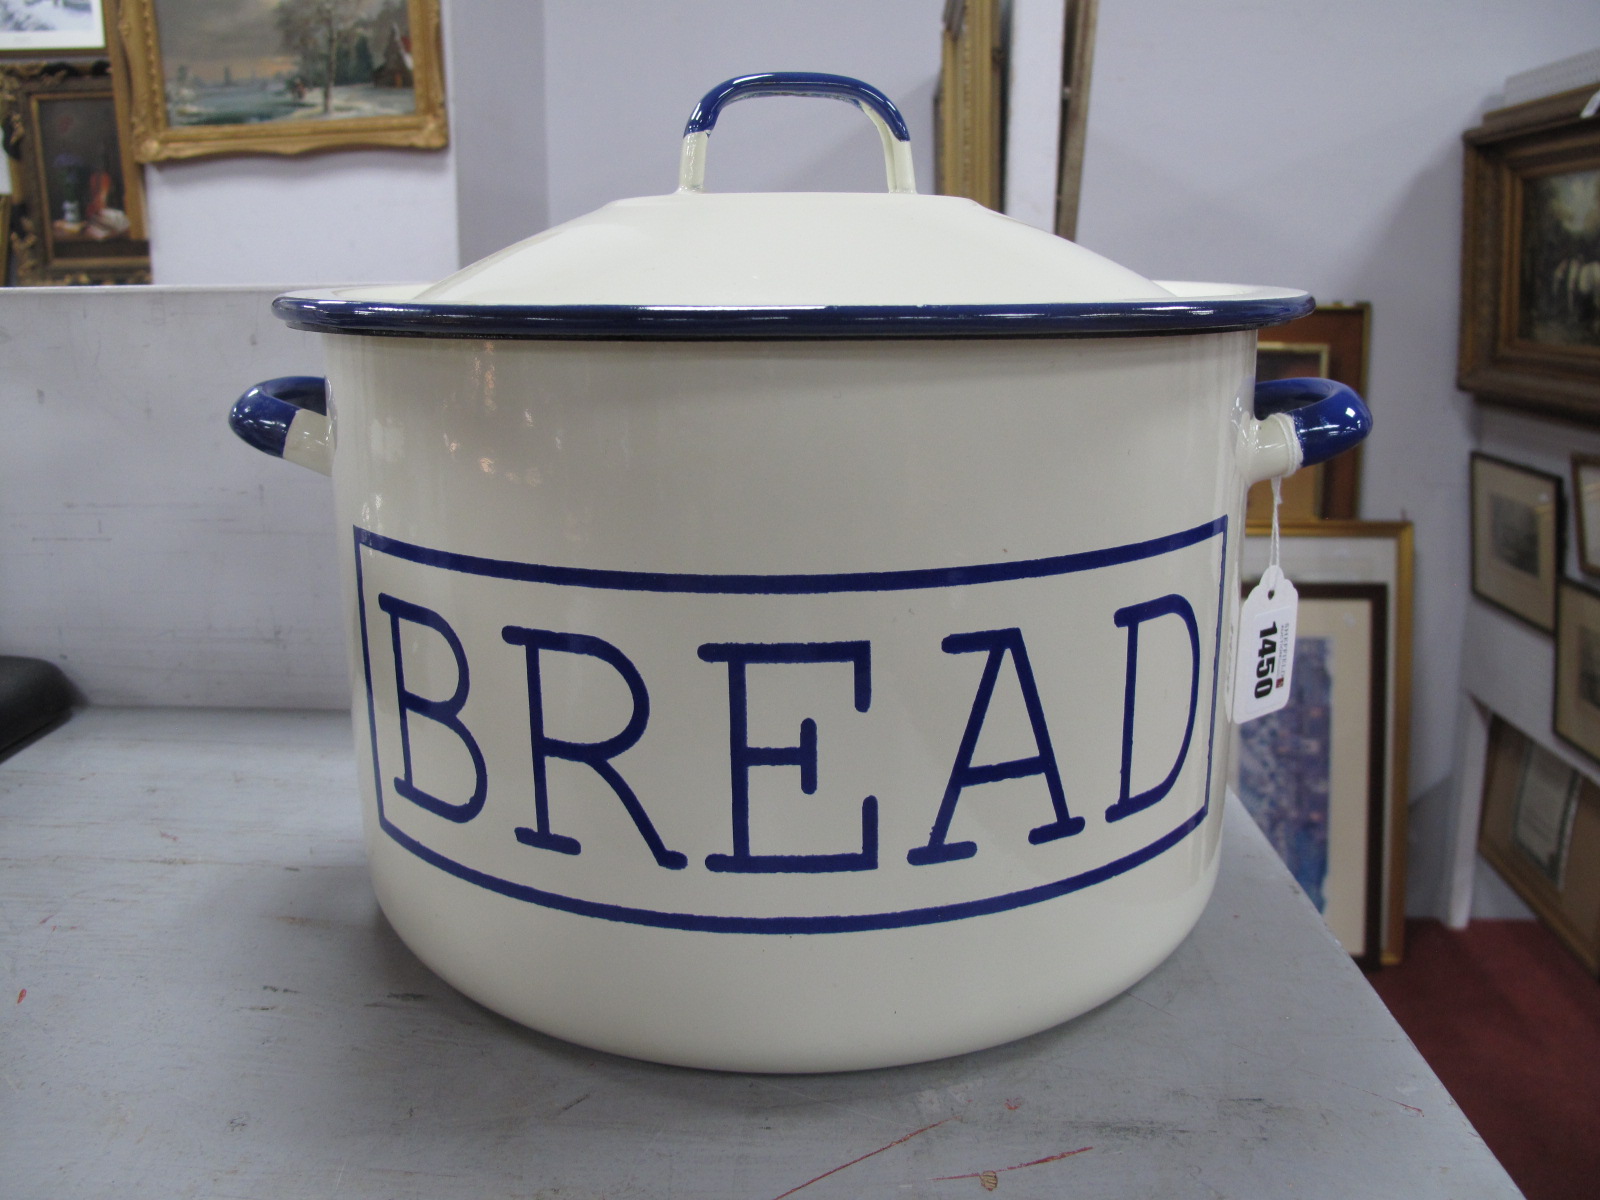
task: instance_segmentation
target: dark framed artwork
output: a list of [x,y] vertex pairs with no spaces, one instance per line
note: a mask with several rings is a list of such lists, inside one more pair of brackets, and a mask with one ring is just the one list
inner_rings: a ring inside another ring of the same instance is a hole
[[1600,971],[1600,787],[1549,750],[1496,715],[1490,725],[1478,850],[1490,865],[1591,972]]
[[[1257,345],[1256,378],[1261,381],[1301,377],[1324,377],[1346,384],[1368,401],[1367,360],[1372,315],[1369,303],[1320,305],[1306,317],[1262,331]],[[1358,515],[1361,451],[1358,447],[1322,464],[1298,471],[1283,480],[1281,520],[1300,521],[1316,518],[1353,519]],[[1247,500],[1247,521],[1270,520],[1272,508],[1271,483],[1258,483],[1251,488]]]
[[1387,706],[1389,588],[1383,584],[1309,584],[1301,584],[1289,705],[1239,727],[1238,795],[1342,945],[1359,963],[1376,966],[1382,959],[1385,873],[1386,776],[1389,729]]
[[1483,125],[1466,133],[1465,198],[1458,385],[1485,401],[1587,423],[1600,423],[1600,122],[1579,115],[1595,89],[1588,87],[1486,114]]
[[0,0],[0,58],[27,58],[36,59],[103,53],[106,47],[104,0]]
[[132,139],[135,158],[148,162],[227,154],[291,154],[359,147],[441,148],[448,142],[442,60],[440,0],[233,0],[225,5],[209,0],[119,0],[117,22],[132,84]]
[[16,283],[28,285],[92,284],[149,282],[150,268],[141,170],[128,153],[125,115],[107,62],[0,65],[0,117],[17,192],[13,242]]
[[1575,517],[1578,565],[1585,574],[1600,576],[1600,457],[1583,454],[1574,454],[1571,461],[1572,505]]
[[1600,594],[1571,580],[1562,579],[1559,590],[1559,615],[1556,629],[1553,720],[1554,733],[1596,761],[1600,761]]
[[1561,572],[1563,495],[1559,477],[1474,451],[1470,458],[1471,550],[1472,593],[1546,633],[1555,629],[1556,584]]

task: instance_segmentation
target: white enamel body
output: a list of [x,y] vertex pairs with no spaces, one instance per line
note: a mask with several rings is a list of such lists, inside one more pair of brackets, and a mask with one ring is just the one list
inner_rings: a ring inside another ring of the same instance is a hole
[[[1254,332],[1097,339],[725,342],[595,342],[326,336],[338,522],[348,536],[345,569],[367,838],[378,899],[402,939],[449,983],[510,1018],[586,1046],[670,1063],[754,1071],[827,1071],[903,1063],[970,1051],[1046,1028],[1109,999],[1160,963],[1198,920],[1215,878],[1228,738],[1227,683],[1245,485],[1296,464],[1286,422],[1250,417]],[[543,746],[547,811],[536,812],[535,749]],[[655,848],[620,796],[620,778],[656,837]],[[616,661],[597,638],[636,670],[648,709]]]

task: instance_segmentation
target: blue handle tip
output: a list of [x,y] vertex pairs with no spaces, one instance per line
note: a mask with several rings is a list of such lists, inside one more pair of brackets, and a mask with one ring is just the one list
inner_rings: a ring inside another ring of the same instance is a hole
[[1301,466],[1315,465],[1357,446],[1369,436],[1373,424],[1371,414],[1362,398],[1347,386],[1328,379],[1296,378],[1257,383],[1254,395],[1255,415],[1261,419],[1278,412],[1287,415],[1294,426],[1302,455]]

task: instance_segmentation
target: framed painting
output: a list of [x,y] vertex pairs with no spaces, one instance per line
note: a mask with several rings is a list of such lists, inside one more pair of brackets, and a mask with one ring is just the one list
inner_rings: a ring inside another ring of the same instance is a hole
[[23,58],[40,59],[101,53],[106,49],[106,26],[103,0],[0,0],[0,58]]
[[[1382,715],[1383,728],[1368,735],[1365,769],[1342,739],[1336,746],[1347,781],[1369,768],[1381,802],[1367,829],[1367,889],[1378,896],[1377,936],[1370,940],[1362,923],[1360,958],[1389,966],[1403,957],[1406,862],[1414,559],[1413,531],[1409,522],[1316,519],[1282,524],[1279,561],[1302,597],[1302,620],[1309,611],[1306,597],[1330,601],[1336,597],[1316,595],[1319,586],[1382,588],[1381,611],[1373,591],[1352,595],[1374,615],[1370,643],[1382,646],[1380,681],[1383,695],[1360,701],[1344,700],[1346,714],[1365,708]],[[1258,579],[1269,561],[1270,526],[1260,524],[1247,527],[1242,554],[1242,578]],[[1354,634],[1341,624],[1328,637],[1349,654],[1369,637],[1358,627]],[[1341,880],[1348,881],[1353,843],[1361,840],[1346,823],[1338,867]],[[1329,603],[1318,617],[1345,622],[1351,611]],[[1355,785],[1348,781],[1341,788],[1342,812],[1351,812]],[[1348,918],[1365,922],[1367,909]],[[1346,882],[1343,895],[1353,895]]]
[[1466,133],[1466,166],[1458,385],[1482,400],[1591,424],[1600,422],[1600,123],[1580,115],[1594,88],[1590,86],[1487,114],[1482,125]]
[[[1257,345],[1256,378],[1261,381],[1301,377],[1324,377],[1346,384],[1367,400],[1367,359],[1371,320],[1371,304],[1359,303],[1319,305],[1312,313],[1284,325],[1264,330]],[[1361,451],[1359,447],[1322,464],[1296,472],[1282,481],[1282,520],[1301,521],[1314,518],[1353,519],[1358,515]],[[1272,505],[1270,482],[1252,486],[1247,499],[1247,521],[1270,520]]]
[[292,154],[358,147],[440,148],[448,143],[443,80],[439,0],[237,0],[224,6],[202,0],[120,0],[117,23],[130,68],[134,155],[141,163],[226,154]]
[[1561,480],[1557,477],[1474,451],[1470,459],[1472,593],[1546,633],[1555,629],[1556,582],[1561,572],[1562,528]]
[[1285,708],[1242,725],[1238,732],[1237,787],[1239,797],[1345,949],[1362,965],[1378,965],[1383,943],[1383,917],[1388,649],[1388,588],[1382,584],[1305,584],[1300,586],[1290,701]]
[[149,282],[150,266],[141,171],[128,152],[125,120],[106,61],[0,66],[0,110],[17,193],[12,243],[16,283],[26,285],[100,284]]
[[10,194],[0,194],[0,286],[7,286],[10,282],[11,209],[12,203]]
[[1600,788],[1557,755],[1497,716],[1490,726],[1478,847],[1480,854],[1592,973],[1600,970]]
[[1600,457],[1575,453],[1570,461],[1579,567],[1586,575],[1600,575]]
[[1554,732],[1565,741],[1600,762],[1600,594],[1570,580],[1562,579],[1559,590],[1559,614],[1556,631],[1555,660]]

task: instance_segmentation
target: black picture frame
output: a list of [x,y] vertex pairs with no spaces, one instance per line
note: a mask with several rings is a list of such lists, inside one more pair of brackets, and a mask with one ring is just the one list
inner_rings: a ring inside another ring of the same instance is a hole
[[1543,632],[1554,634],[1556,622],[1556,585],[1563,572],[1565,504],[1561,477],[1480,452],[1470,454],[1471,589],[1475,596]]

